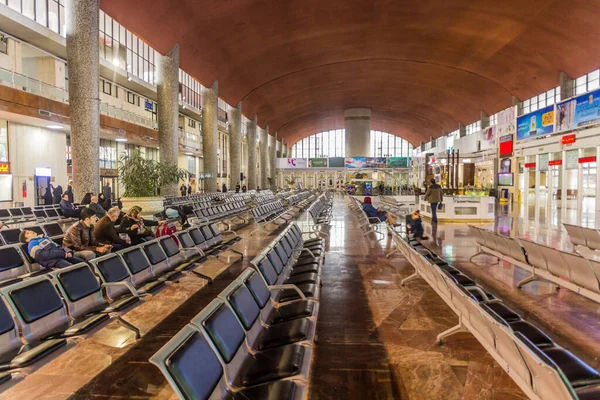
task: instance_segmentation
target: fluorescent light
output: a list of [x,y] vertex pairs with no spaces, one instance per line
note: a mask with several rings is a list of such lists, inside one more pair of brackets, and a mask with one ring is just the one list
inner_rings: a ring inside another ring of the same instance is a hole
[[127,68],[128,70],[131,69],[131,64],[127,64]]
[[115,141],[120,142],[127,142],[127,139],[125,138],[116,138]]
[[113,65],[118,67],[119,65],[119,60],[118,58],[114,58],[113,61]]
[[57,125],[48,125],[47,128],[49,129],[53,129],[57,130],[64,129],[63,126]]
[[127,78],[128,81],[131,81],[132,79],[131,75],[130,77],[129,75]]
[[190,156],[194,155],[192,154],[194,153],[185,153],[185,155]]

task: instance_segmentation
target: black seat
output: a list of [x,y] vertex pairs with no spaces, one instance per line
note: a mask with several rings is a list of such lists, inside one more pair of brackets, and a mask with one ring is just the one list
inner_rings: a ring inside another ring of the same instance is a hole
[[63,229],[61,227],[58,223],[48,223],[50,224],[46,224],[42,225],[43,231],[44,229],[46,235],[51,237],[63,235],[64,233]]
[[18,228],[12,228],[8,229],[0,230],[0,236],[6,245],[7,244],[14,244],[19,243],[19,237],[21,230]]

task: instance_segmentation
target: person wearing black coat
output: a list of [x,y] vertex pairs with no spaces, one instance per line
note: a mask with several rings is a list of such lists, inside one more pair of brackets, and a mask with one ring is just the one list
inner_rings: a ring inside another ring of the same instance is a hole
[[68,186],[66,192],[65,190],[64,194],[68,195],[68,200],[70,203],[74,203],[74,194],[72,186],[72,185],[71,181]]
[[45,205],[51,205],[53,200],[53,198],[50,185],[46,187],[46,190],[44,196],[43,195]]
[[54,187],[53,196],[53,204],[59,204],[62,199],[63,191],[62,187],[63,186],[59,185],[55,188]]

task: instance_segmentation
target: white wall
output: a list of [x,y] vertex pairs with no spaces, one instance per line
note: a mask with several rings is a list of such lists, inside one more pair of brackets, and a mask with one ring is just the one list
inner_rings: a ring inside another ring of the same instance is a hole
[[[24,202],[26,206],[33,206],[35,202],[33,177],[36,167],[43,167],[52,168],[53,186],[61,185],[65,191],[68,183],[66,157],[66,136],[64,132],[54,131],[46,129],[9,122],[9,158],[11,165],[11,171],[13,175],[13,196],[15,202]],[[27,187],[27,198],[22,197],[22,185],[25,180]]]
[[21,44],[17,42],[12,39],[8,39],[7,50],[7,54],[0,53],[0,68],[8,70],[19,73],[22,73],[21,52]]

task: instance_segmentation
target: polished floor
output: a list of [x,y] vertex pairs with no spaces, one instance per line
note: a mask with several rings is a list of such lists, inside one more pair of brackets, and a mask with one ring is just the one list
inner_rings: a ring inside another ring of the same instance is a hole
[[[510,400],[526,397],[472,335],[464,333],[450,337],[445,345],[436,344],[436,335],[457,324],[457,318],[451,310],[422,279],[414,279],[404,288],[399,281],[413,272],[411,265],[400,255],[384,258],[393,246],[388,238],[364,237],[343,198],[338,196],[335,201],[327,248],[316,345],[309,391],[309,399],[388,399],[435,400],[441,399]],[[222,261],[210,260],[203,271],[216,278],[211,286],[191,274],[167,287],[124,315],[126,319],[140,327],[144,336],[136,342],[129,332],[114,321],[84,338],[78,339],[67,348],[0,388],[0,399],[40,398],[45,399],[88,399],[111,398],[168,399],[176,398],[164,378],[148,359],[243,270],[273,237],[262,233],[249,237],[251,226],[238,231],[244,239],[235,247],[245,254],[243,261],[235,254],[225,254]],[[473,265],[468,260],[478,249],[465,224],[440,224],[436,228],[425,222],[429,246],[529,320],[544,329],[556,341],[596,368],[600,368],[600,306],[566,290],[557,291],[551,284],[537,282],[518,290],[515,283],[527,275],[525,271],[505,263],[493,264],[488,256],[480,256]],[[561,248],[569,248],[568,239],[550,217],[548,224],[521,210],[500,209],[495,222],[483,226],[511,236],[526,235]]]

